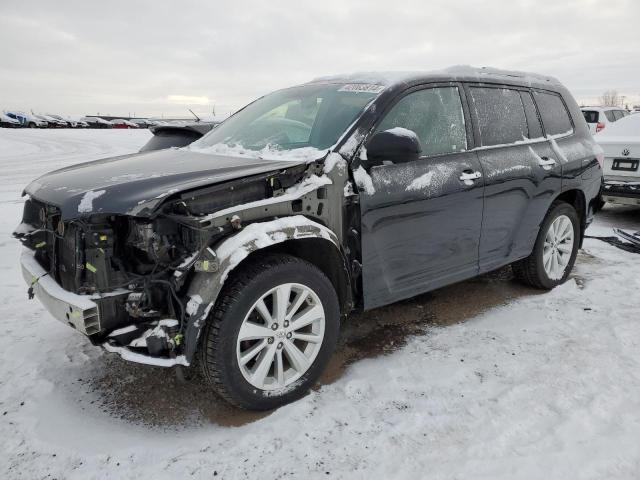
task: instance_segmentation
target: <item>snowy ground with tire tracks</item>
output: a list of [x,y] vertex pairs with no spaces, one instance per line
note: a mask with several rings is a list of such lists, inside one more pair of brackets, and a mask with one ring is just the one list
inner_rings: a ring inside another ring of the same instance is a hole
[[[47,171],[81,161],[136,151],[149,137],[148,131],[1,130],[0,135],[0,316],[4,325],[0,362],[0,479],[214,478],[377,478],[598,479],[637,478],[640,462],[640,258],[593,239],[587,240],[571,279],[561,287],[544,294],[513,285],[506,275],[487,276],[354,318],[344,331],[353,341],[342,346],[337,358],[351,355],[351,360],[302,400],[266,415],[238,412],[223,405],[198,382],[182,385],[169,370],[127,364],[93,347],[81,335],[52,319],[36,301],[28,302],[18,266],[20,245],[9,236],[22,214],[21,190],[31,179]],[[606,208],[588,233],[609,236],[613,225],[640,230],[640,208]]]

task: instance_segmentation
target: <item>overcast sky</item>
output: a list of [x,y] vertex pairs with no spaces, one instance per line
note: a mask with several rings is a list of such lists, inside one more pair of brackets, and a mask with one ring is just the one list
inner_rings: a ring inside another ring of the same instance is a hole
[[262,94],[323,75],[367,70],[429,70],[459,64],[527,70],[556,76],[567,85],[579,101],[593,102],[605,89],[615,89],[640,104],[640,2],[636,0],[525,0],[333,1],[175,1],[4,0],[0,4],[0,109],[33,110],[37,113],[139,115],[185,115],[187,107],[206,114],[214,103],[217,114],[226,114]]

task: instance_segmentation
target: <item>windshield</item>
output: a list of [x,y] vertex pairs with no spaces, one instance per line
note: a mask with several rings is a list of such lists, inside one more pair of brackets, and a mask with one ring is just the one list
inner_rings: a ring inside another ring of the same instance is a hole
[[312,84],[277,91],[255,101],[225,121],[201,139],[191,145],[192,149],[214,153],[248,154],[252,156],[262,157],[265,152],[274,153],[285,153],[295,150],[300,153],[327,149],[336,143],[342,134],[384,87],[369,85],[367,90],[351,84]]

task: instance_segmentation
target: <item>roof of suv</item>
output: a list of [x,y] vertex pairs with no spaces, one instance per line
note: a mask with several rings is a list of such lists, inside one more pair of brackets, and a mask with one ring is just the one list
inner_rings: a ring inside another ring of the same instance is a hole
[[560,82],[554,77],[524,72],[503,70],[489,67],[455,66],[436,71],[415,72],[360,72],[351,74],[319,77],[308,83],[362,83],[389,86],[404,84],[420,83],[426,81],[466,81],[496,83],[505,83],[514,85],[536,87],[540,88],[561,87]]

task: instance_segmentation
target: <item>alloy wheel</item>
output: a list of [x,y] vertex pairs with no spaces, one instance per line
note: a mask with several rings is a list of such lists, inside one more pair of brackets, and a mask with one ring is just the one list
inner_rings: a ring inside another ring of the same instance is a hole
[[574,246],[574,232],[573,225],[570,218],[565,215],[560,215],[553,221],[549,227],[545,237],[543,251],[543,266],[548,277],[552,280],[560,280],[564,275],[566,269],[570,262]]
[[243,321],[238,334],[236,351],[238,364],[245,379],[253,386],[262,390],[275,390],[289,386],[305,374],[313,363],[321,348],[325,329],[325,312],[318,295],[307,286],[296,283],[286,283],[273,288],[260,297],[252,306]]

